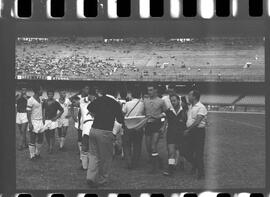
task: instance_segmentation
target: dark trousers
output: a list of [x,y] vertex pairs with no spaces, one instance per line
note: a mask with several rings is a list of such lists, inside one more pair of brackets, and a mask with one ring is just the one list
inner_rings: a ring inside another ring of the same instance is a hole
[[184,140],[183,149],[183,154],[186,159],[192,164],[193,168],[194,168],[199,171],[197,172],[200,174],[204,174],[204,155],[205,135],[205,128],[193,128],[187,136],[185,136],[186,140]]
[[78,142],[82,142],[82,130],[80,129],[76,130],[78,131]]
[[141,130],[125,130],[123,136],[122,135],[123,146],[124,158],[128,165],[132,165],[135,166],[137,165],[141,155],[142,139],[143,135],[143,131]]
[[89,151],[89,136],[88,135],[84,135],[82,138],[82,151],[87,152]]

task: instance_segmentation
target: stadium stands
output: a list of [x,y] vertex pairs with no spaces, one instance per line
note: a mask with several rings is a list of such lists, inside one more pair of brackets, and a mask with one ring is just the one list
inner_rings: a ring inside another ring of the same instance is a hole
[[261,106],[265,106],[265,96],[253,95],[248,95],[244,97],[235,104],[238,105],[246,105]]
[[264,46],[263,39],[253,38],[246,39],[242,38],[196,39],[190,39],[186,42],[179,42],[167,40],[143,39],[136,38],[123,39],[116,41],[86,38],[49,38],[48,40],[36,41],[27,41],[17,40],[16,47],[16,73],[17,79],[31,79],[35,78],[47,80],[55,79],[74,80],[110,80],[123,81],[136,80],[149,81],[153,80],[170,81],[264,81]]
[[214,105],[232,105],[234,102],[239,96],[237,95],[201,95],[201,102],[205,104]]

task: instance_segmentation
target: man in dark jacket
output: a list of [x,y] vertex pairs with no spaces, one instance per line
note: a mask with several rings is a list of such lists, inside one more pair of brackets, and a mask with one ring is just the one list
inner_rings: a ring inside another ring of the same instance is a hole
[[106,96],[106,92],[104,87],[97,90],[98,98],[89,104],[88,108],[89,112],[94,118],[93,124],[89,136],[89,162],[87,174],[87,181],[90,187],[97,187],[102,185],[108,182],[109,174],[110,169],[113,158],[113,144],[115,137],[112,131],[114,126],[115,120],[121,124],[125,123],[120,104],[117,101],[110,97]]

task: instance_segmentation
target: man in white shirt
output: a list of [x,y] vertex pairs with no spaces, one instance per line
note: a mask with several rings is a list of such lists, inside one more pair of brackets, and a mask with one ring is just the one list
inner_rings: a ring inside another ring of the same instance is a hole
[[89,135],[93,122],[93,118],[89,112],[87,108],[89,104],[93,101],[94,101],[95,97],[93,94],[89,94],[87,98],[86,96],[80,103],[81,119],[82,138],[82,147],[81,154],[82,168],[83,170],[87,170],[89,158],[88,159],[89,143]]
[[30,158],[32,161],[36,159],[40,158],[40,152],[43,142],[43,129],[44,125],[43,122],[42,105],[42,101],[40,100],[40,96],[41,96],[43,92],[41,88],[39,87],[35,87],[34,89],[33,87],[34,95],[27,100],[27,118],[29,123],[30,141],[29,146]]
[[184,132],[189,142],[189,153],[187,153],[186,157],[188,161],[190,161],[193,166],[193,171],[197,174],[197,178],[200,179],[204,178],[204,155],[205,133],[205,129],[207,121],[207,110],[204,105],[200,102],[200,92],[196,90],[191,90],[188,96],[189,103],[191,104],[188,111],[188,117],[186,127],[187,125],[187,130]]
[[[76,98],[76,107],[78,110],[77,114],[76,112],[76,117],[74,116],[75,114],[73,114],[73,118],[75,121],[75,128],[77,129],[78,133],[78,140],[77,140],[80,157],[80,161],[81,159],[82,141],[82,128],[83,126],[80,108],[80,103],[82,103],[85,97],[87,97],[89,94],[89,90],[90,90],[89,86],[84,86],[81,91],[70,98],[70,100],[73,100],[73,98]],[[80,100],[79,99],[79,105],[77,102],[77,98],[78,96]]]
[[[128,169],[132,169],[136,167],[138,164],[141,153],[141,148],[142,142],[143,132],[142,128],[138,130],[136,130],[132,129],[132,130],[125,128],[124,133],[122,137],[123,142],[123,146],[124,156],[126,163]],[[141,99],[140,100],[140,95],[138,92],[134,91],[133,92],[129,91],[128,93],[129,99],[128,97],[129,101],[123,106],[123,112],[126,118],[127,117],[133,117],[140,116],[144,115],[144,105]]]

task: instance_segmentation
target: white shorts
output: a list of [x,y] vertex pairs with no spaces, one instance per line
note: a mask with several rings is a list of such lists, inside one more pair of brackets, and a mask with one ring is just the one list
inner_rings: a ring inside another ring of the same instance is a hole
[[44,131],[47,130],[52,130],[58,128],[58,121],[45,120],[45,124],[43,129]]
[[16,117],[16,123],[19,124],[23,124],[28,122],[27,115],[26,111],[25,113],[21,113],[17,112]]
[[32,132],[37,133],[41,133],[45,130],[42,129],[44,128],[43,121],[41,120],[32,120],[33,129]]
[[58,126],[59,128],[64,127],[68,127],[69,125],[69,119],[63,118],[64,119],[59,119],[58,122]]
[[93,123],[93,121],[87,121],[87,122],[83,124],[82,132],[82,136],[87,135],[89,136],[90,131]]

